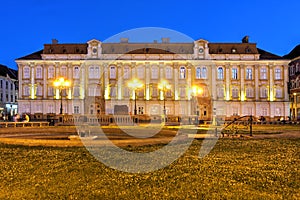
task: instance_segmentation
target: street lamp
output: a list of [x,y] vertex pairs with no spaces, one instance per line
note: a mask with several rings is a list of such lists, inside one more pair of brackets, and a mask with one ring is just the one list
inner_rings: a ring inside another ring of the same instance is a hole
[[136,90],[143,87],[143,84],[137,79],[133,79],[129,82],[128,83],[128,87],[132,89],[134,92],[134,101],[135,99],[134,103],[135,101],[134,108],[134,115],[137,115],[137,110],[136,103],[137,95]]
[[297,120],[298,116],[296,115],[298,114],[297,111],[297,93],[294,92],[293,94],[294,98],[293,97],[294,102],[293,100],[294,105],[292,109],[293,113],[293,116],[294,120]]
[[53,84],[54,84],[54,87],[58,88],[60,92],[61,105],[60,106],[60,114],[63,114],[62,98],[62,93],[63,89],[65,89],[71,86],[71,82],[63,77],[59,77],[61,78],[56,79]]
[[171,88],[171,87],[166,80],[162,80],[159,84],[158,87],[163,93],[163,110],[164,120],[165,122],[166,113],[166,109],[165,104],[166,96],[165,94],[166,90]]

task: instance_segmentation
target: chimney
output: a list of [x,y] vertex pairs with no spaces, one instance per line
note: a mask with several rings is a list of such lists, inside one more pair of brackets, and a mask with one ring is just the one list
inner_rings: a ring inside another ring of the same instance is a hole
[[120,42],[123,43],[128,43],[129,39],[130,38],[120,38]]
[[162,38],[162,43],[170,43],[170,38],[166,37],[168,38]]
[[52,44],[58,44],[58,40],[56,39],[52,39]]

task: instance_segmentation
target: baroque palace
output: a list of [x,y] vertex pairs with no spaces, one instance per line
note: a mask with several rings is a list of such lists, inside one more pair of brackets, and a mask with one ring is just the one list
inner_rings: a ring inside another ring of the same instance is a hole
[[[273,54],[258,48],[255,43],[249,43],[246,37],[242,42],[230,43],[211,43],[203,39],[188,43],[172,43],[169,38],[162,38],[162,42],[136,43],[130,43],[127,38],[121,38],[121,42],[113,43],[103,43],[98,40],[94,39],[82,44],[60,44],[57,40],[53,40],[51,44],[45,44],[42,50],[20,58],[16,60],[19,71],[19,113],[94,114],[132,114],[158,116],[163,114],[177,116],[197,116],[202,120],[209,120],[214,116],[223,119],[247,115],[252,115],[258,118],[262,116],[268,119],[273,119],[287,118],[290,114],[290,106],[288,90],[289,75],[288,68],[289,60]],[[68,84],[57,84],[57,78],[65,78],[60,81]]]

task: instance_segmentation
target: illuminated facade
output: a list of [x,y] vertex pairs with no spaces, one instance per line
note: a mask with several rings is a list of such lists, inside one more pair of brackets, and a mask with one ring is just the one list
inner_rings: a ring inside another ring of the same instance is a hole
[[289,66],[290,66],[289,70],[290,78],[290,89],[289,94],[290,92],[291,106],[291,119],[294,120],[300,120],[300,57],[296,57],[290,62]]
[[[134,114],[134,100],[136,100],[137,114],[160,115],[165,111],[167,115],[186,116],[196,115],[203,120],[210,120],[213,114],[223,119],[246,115],[262,116],[273,119],[289,116],[289,98],[287,85],[288,81],[288,60],[257,48],[255,43],[244,42],[240,43],[210,43],[205,40],[199,40],[189,43],[170,43],[168,38],[163,38],[162,43],[129,43],[127,38],[122,38],[120,43],[103,43],[97,40],[92,40],[84,44],[58,44],[55,40],[50,44],[45,44],[42,50],[16,60],[19,70],[19,112],[38,113],[59,113],[60,108],[59,91],[53,87],[53,81],[59,77],[64,77],[70,80],[73,86],[64,91],[62,99],[65,113],[72,114],[113,114],[120,113],[119,106],[127,106],[129,113]],[[143,86],[135,91],[127,85],[131,79],[137,79],[141,81]],[[163,82],[167,82],[168,86],[163,89],[158,86]]]
[[18,88],[18,84],[17,80],[18,78],[17,71],[9,68],[7,66],[1,65],[0,66],[0,118],[3,118],[3,116],[12,116],[17,113],[18,109],[17,102]]

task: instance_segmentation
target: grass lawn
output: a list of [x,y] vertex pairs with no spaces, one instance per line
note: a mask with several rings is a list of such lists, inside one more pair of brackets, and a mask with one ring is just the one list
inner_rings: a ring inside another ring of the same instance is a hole
[[[60,148],[56,147],[34,147],[0,144],[0,199],[300,199],[300,139],[220,139],[212,151],[203,159],[199,159],[198,155],[202,140],[194,141],[191,147],[183,156],[166,168],[154,172],[142,174],[131,174],[111,169],[99,162],[83,147]],[[151,151],[160,147],[158,144],[153,146],[133,147],[126,147],[131,151]]]

